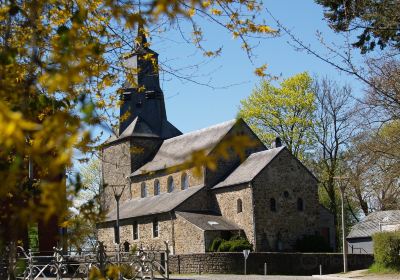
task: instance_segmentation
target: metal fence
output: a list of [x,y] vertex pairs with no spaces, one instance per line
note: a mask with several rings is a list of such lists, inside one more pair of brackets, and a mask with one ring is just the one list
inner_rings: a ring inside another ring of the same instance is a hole
[[168,243],[165,250],[147,250],[143,247],[126,252],[121,252],[120,250],[108,251],[100,241],[95,251],[78,251],[65,253],[62,249],[56,248],[51,252],[39,252],[30,250],[26,251],[21,247],[10,244],[0,256],[0,279],[16,280],[21,279],[33,280],[38,279],[89,279],[91,275],[98,278],[126,280],[137,279],[169,279],[168,264],[169,258]]

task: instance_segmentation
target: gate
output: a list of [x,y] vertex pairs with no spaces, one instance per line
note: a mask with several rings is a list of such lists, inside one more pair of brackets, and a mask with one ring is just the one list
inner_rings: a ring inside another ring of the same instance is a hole
[[165,250],[147,250],[142,247],[131,252],[111,251],[106,250],[100,241],[94,251],[76,251],[64,253],[62,249],[54,248],[52,252],[39,252],[30,250],[26,251],[21,247],[10,244],[0,256],[0,279],[16,280],[19,279],[29,280],[44,279],[55,279],[59,280],[68,279],[89,279],[91,275],[95,279],[102,277],[106,279],[131,280],[136,279],[169,279],[168,265],[169,259],[169,253],[167,243]]

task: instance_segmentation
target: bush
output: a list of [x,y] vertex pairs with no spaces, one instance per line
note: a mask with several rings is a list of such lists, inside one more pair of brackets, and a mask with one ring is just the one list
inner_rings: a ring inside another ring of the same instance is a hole
[[230,241],[223,240],[223,241],[220,245],[217,251],[220,252],[229,252],[231,247],[231,245]]
[[221,244],[224,240],[218,237],[213,240],[209,249],[210,252],[217,252],[219,247],[220,247]]
[[299,252],[331,252],[332,250],[329,245],[329,244],[322,235],[304,235],[302,238],[297,240],[295,245],[295,249]]
[[386,268],[400,270],[400,254],[399,256],[400,248],[400,230],[395,232],[383,232],[377,233],[373,235],[374,249],[374,256],[375,262],[378,266],[382,266]]
[[248,241],[246,238],[238,236],[232,236],[229,241],[219,238],[214,239],[210,247],[210,251],[215,252],[240,252],[243,250],[247,249],[252,250],[252,246]]
[[231,246],[229,250],[231,252],[241,252],[244,250],[252,250],[252,245],[245,239],[238,239],[240,240],[229,241],[231,244]]
[[368,272],[378,274],[395,274],[400,272],[400,271],[393,268],[388,268],[383,266],[383,265],[376,263],[374,263],[369,267]]

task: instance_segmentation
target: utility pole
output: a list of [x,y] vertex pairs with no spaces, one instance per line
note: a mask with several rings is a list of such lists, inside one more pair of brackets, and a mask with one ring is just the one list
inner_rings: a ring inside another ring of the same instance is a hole
[[346,273],[348,272],[348,263],[347,259],[348,249],[346,238],[345,227],[345,223],[344,202],[344,195],[349,179],[349,177],[341,176],[339,177],[335,177],[333,178],[337,180],[341,195],[341,211],[342,231],[342,242],[343,262],[343,272]]
[[[116,201],[117,212],[116,223],[116,235],[115,240],[117,244],[117,264],[119,268],[120,266],[121,259],[120,246],[120,223],[119,218],[120,220],[119,213],[119,205],[120,199],[126,186],[125,184],[120,184],[122,185],[111,185],[112,189],[113,189],[114,197]],[[119,271],[119,279],[122,279],[122,275]]]

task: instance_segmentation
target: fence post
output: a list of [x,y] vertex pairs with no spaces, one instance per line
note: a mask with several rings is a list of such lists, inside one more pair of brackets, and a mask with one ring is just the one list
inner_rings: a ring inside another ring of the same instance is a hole
[[15,280],[15,270],[16,256],[16,252],[15,248],[16,246],[14,242],[10,242],[10,244],[6,247],[7,257],[7,274],[8,280]]
[[264,265],[264,275],[267,275],[267,262],[265,262]]
[[322,275],[322,265],[320,263],[319,267],[320,275]]
[[34,279],[33,272],[33,254],[31,249],[29,249],[28,252],[28,259],[29,275],[29,280],[33,280]]
[[104,243],[99,241],[98,243],[97,250],[97,262],[99,263],[99,267],[101,275],[104,277],[105,275],[105,261],[106,256],[105,252]]

